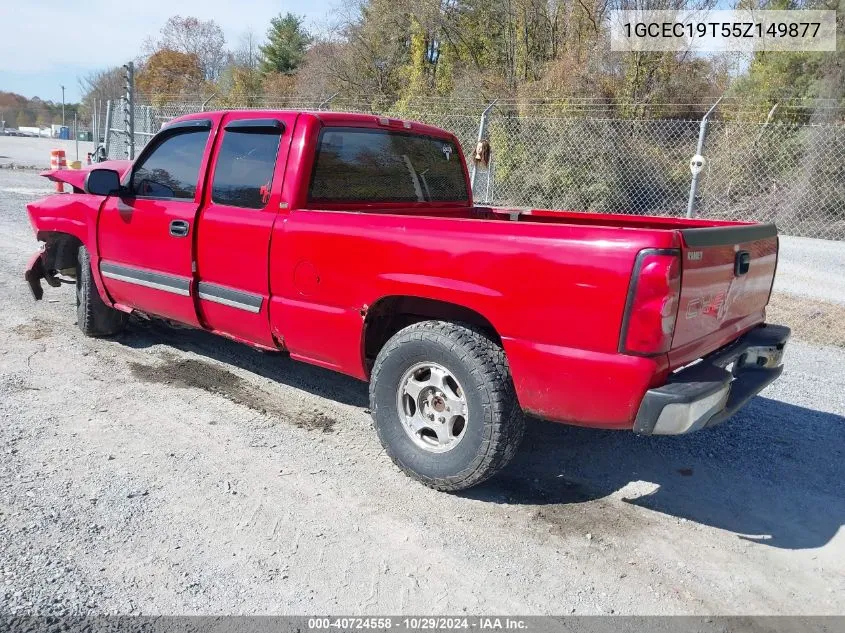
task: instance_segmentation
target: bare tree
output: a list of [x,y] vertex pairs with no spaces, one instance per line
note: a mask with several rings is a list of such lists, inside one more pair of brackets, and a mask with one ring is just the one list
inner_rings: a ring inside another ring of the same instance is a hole
[[116,99],[122,96],[124,91],[124,82],[123,71],[119,66],[108,69],[95,71],[78,78],[79,87],[83,96],[83,101],[87,101],[94,98],[99,99]]
[[81,102],[83,106],[81,113],[83,117],[88,117],[95,106],[95,102],[103,103],[107,100],[115,100],[121,98],[124,93],[124,76],[123,71],[119,66],[108,69],[95,71],[78,78],[78,83],[83,96]]
[[261,43],[259,37],[252,28],[249,28],[240,36],[238,48],[233,52],[233,62],[236,66],[253,71],[258,69],[261,61],[260,47]]

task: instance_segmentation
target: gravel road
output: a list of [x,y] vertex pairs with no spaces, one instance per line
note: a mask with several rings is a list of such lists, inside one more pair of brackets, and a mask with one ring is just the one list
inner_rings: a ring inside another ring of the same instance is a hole
[[33,302],[21,277],[25,262],[36,247],[23,206],[49,189],[37,175],[0,170],[0,612],[54,614],[100,613],[191,614],[415,613],[580,614],[845,614],[845,453],[845,350],[792,343],[783,377],[733,420],[715,430],[681,438],[642,438],[627,433],[599,432],[534,421],[515,463],[494,480],[463,495],[447,495],[426,489],[400,474],[381,451],[366,410],[366,389],[363,383],[198,332],[136,321],[118,340],[85,339],[76,329],[71,288],[47,289],[44,302]]
[[[46,169],[50,168],[50,152],[54,149],[63,149],[66,153],[66,160],[69,162],[77,159],[77,144],[75,140],[65,140],[46,138],[0,136],[0,166],[15,164],[13,165]],[[84,164],[86,160],[86,154],[94,150],[94,142],[78,142],[79,160]]]

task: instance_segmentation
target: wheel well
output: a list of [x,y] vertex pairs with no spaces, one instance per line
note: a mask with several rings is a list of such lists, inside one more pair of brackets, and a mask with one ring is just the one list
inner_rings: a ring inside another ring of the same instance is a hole
[[37,238],[41,241],[45,242],[45,267],[47,271],[60,271],[70,269],[75,269],[77,265],[78,250],[82,243],[76,236],[67,233],[55,232],[39,232]]
[[501,340],[493,325],[480,313],[461,305],[425,298],[409,296],[393,296],[380,299],[367,310],[364,329],[364,353],[368,370],[383,346],[396,332],[416,322],[428,320],[437,320],[468,323],[485,331],[497,344],[501,345]]

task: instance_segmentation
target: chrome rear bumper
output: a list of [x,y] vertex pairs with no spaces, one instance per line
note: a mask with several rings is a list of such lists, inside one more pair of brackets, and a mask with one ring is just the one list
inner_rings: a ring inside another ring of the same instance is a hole
[[791,332],[788,327],[776,325],[763,325],[751,331],[730,345],[714,353],[695,364],[672,375],[665,386],[648,390],[639,408],[633,429],[636,433],[648,435],[671,435],[687,433],[721,423],[733,415],[752,398],[781,374],[784,348]]

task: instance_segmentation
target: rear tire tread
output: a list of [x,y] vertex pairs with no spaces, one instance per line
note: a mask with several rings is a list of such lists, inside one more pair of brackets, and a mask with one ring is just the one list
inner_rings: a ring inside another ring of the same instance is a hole
[[370,407],[375,417],[378,405],[375,400],[375,385],[385,360],[407,342],[436,340],[450,349],[473,375],[479,378],[481,399],[484,407],[484,442],[476,458],[460,472],[453,476],[435,479],[415,472],[402,462],[382,435],[378,424],[375,425],[380,440],[388,456],[405,474],[431,488],[447,492],[454,492],[466,489],[485,481],[507,465],[517,452],[524,433],[525,420],[517,399],[504,349],[482,330],[468,324],[440,321],[422,321],[402,329],[389,340],[379,353],[371,373],[370,390]]

